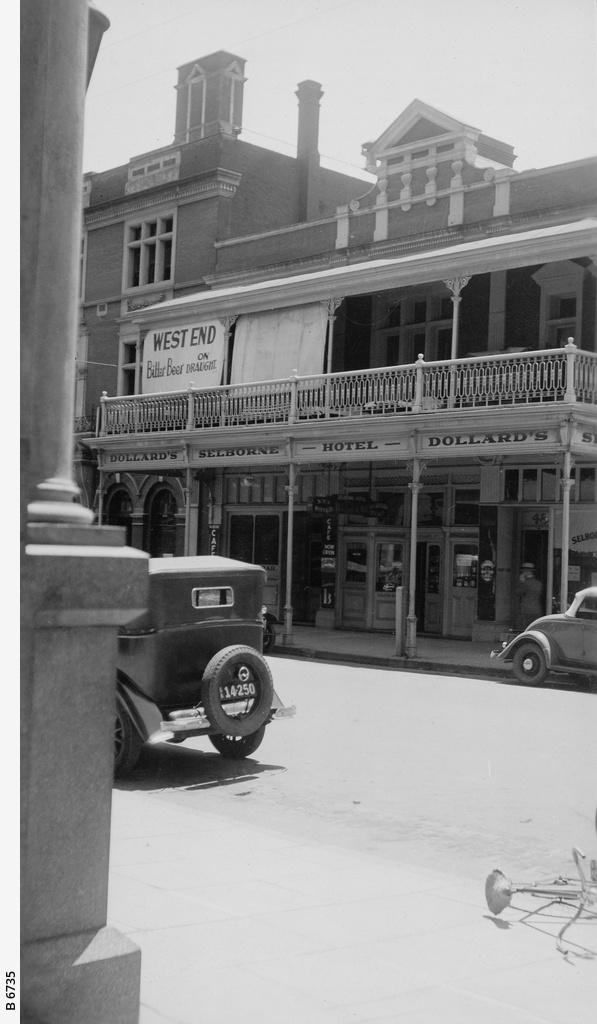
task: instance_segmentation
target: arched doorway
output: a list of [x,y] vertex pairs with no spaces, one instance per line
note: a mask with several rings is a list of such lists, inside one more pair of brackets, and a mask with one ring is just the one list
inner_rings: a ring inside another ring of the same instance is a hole
[[176,555],[176,502],[172,493],[168,488],[161,487],[150,494],[147,500],[144,542],[144,548],[151,557],[161,557],[165,555]]
[[116,488],[108,497],[106,505],[105,521],[107,525],[120,526],[125,528],[125,541],[126,545],[131,545],[132,527],[131,515],[132,511],[132,504],[131,499],[125,488]]

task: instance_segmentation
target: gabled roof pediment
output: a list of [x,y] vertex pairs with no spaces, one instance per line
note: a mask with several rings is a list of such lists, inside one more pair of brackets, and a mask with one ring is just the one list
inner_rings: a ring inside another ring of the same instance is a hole
[[386,130],[374,142],[368,142],[363,145],[363,152],[367,157],[368,170],[374,169],[377,161],[383,159],[389,154],[401,153],[406,154],[419,148],[426,143],[432,144],[443,138],[449,138],[461,144],[462,152],[468,156],[473,153],[486,156],[496,163],[511,167],[514,159],[513,148],[507,144],[487,137],[479,129],[460,121],[440,110],[418,99],[414,99]]
[[383,152],[407,144],[411,141],[421,141],[431,139],[441,135],[467,132],[479,134],[479,130],[467,125],[445,113],[418,99],[414,99],[386,130],[373,142],[366,145],[377,152]]

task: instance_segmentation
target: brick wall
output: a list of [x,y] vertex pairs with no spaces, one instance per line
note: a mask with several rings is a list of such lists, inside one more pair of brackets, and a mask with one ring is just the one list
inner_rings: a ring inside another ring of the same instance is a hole
[[86,301],[102,301],[120,294],[122,281],[122,266],[124,235],[124,224],[120,222],[88,231],[87,244],[86,277],[85,296]]

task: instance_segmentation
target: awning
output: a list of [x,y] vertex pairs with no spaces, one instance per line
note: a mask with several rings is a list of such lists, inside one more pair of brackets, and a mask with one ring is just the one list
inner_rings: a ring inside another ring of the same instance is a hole
[[261,312],[240,316],[236,324],[230,382],[234,384],[287,378],[298,372],[299,376],[324,373],[324,354],[327,320],[324,304],[318,302],[291,308]]
[[535,229],[488,237],[393,258],[376,259],[250,284],[198,292],[139,310],[126,317],[146,327],[157,324],[172,324],[189,316],[205,318],[239,315],[243,313],[286,308],[325,300],[332,296],[341,297],[447,279],[455,276],[472,275],[542,263],[577,258],[597,251],[597,218],[587,218],[582,220]]

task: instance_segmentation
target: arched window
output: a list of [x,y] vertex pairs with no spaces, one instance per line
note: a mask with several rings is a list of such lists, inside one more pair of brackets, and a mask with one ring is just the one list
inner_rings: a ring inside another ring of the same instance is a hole
[[105,522],[109,525],[125,527],[125,543],[129,546],[131,542],[132,528],[131,516],[132,510],[132,503],[128,493],[124,488],[120,488],[113,491],[108,498],[106,507]]
[[166,488],[159,488],[151,493],[147,499],[144,549],[148,552],[151,557],[159,557],[169,554],[174,555],[176,551],[176,502],[170,490]]

